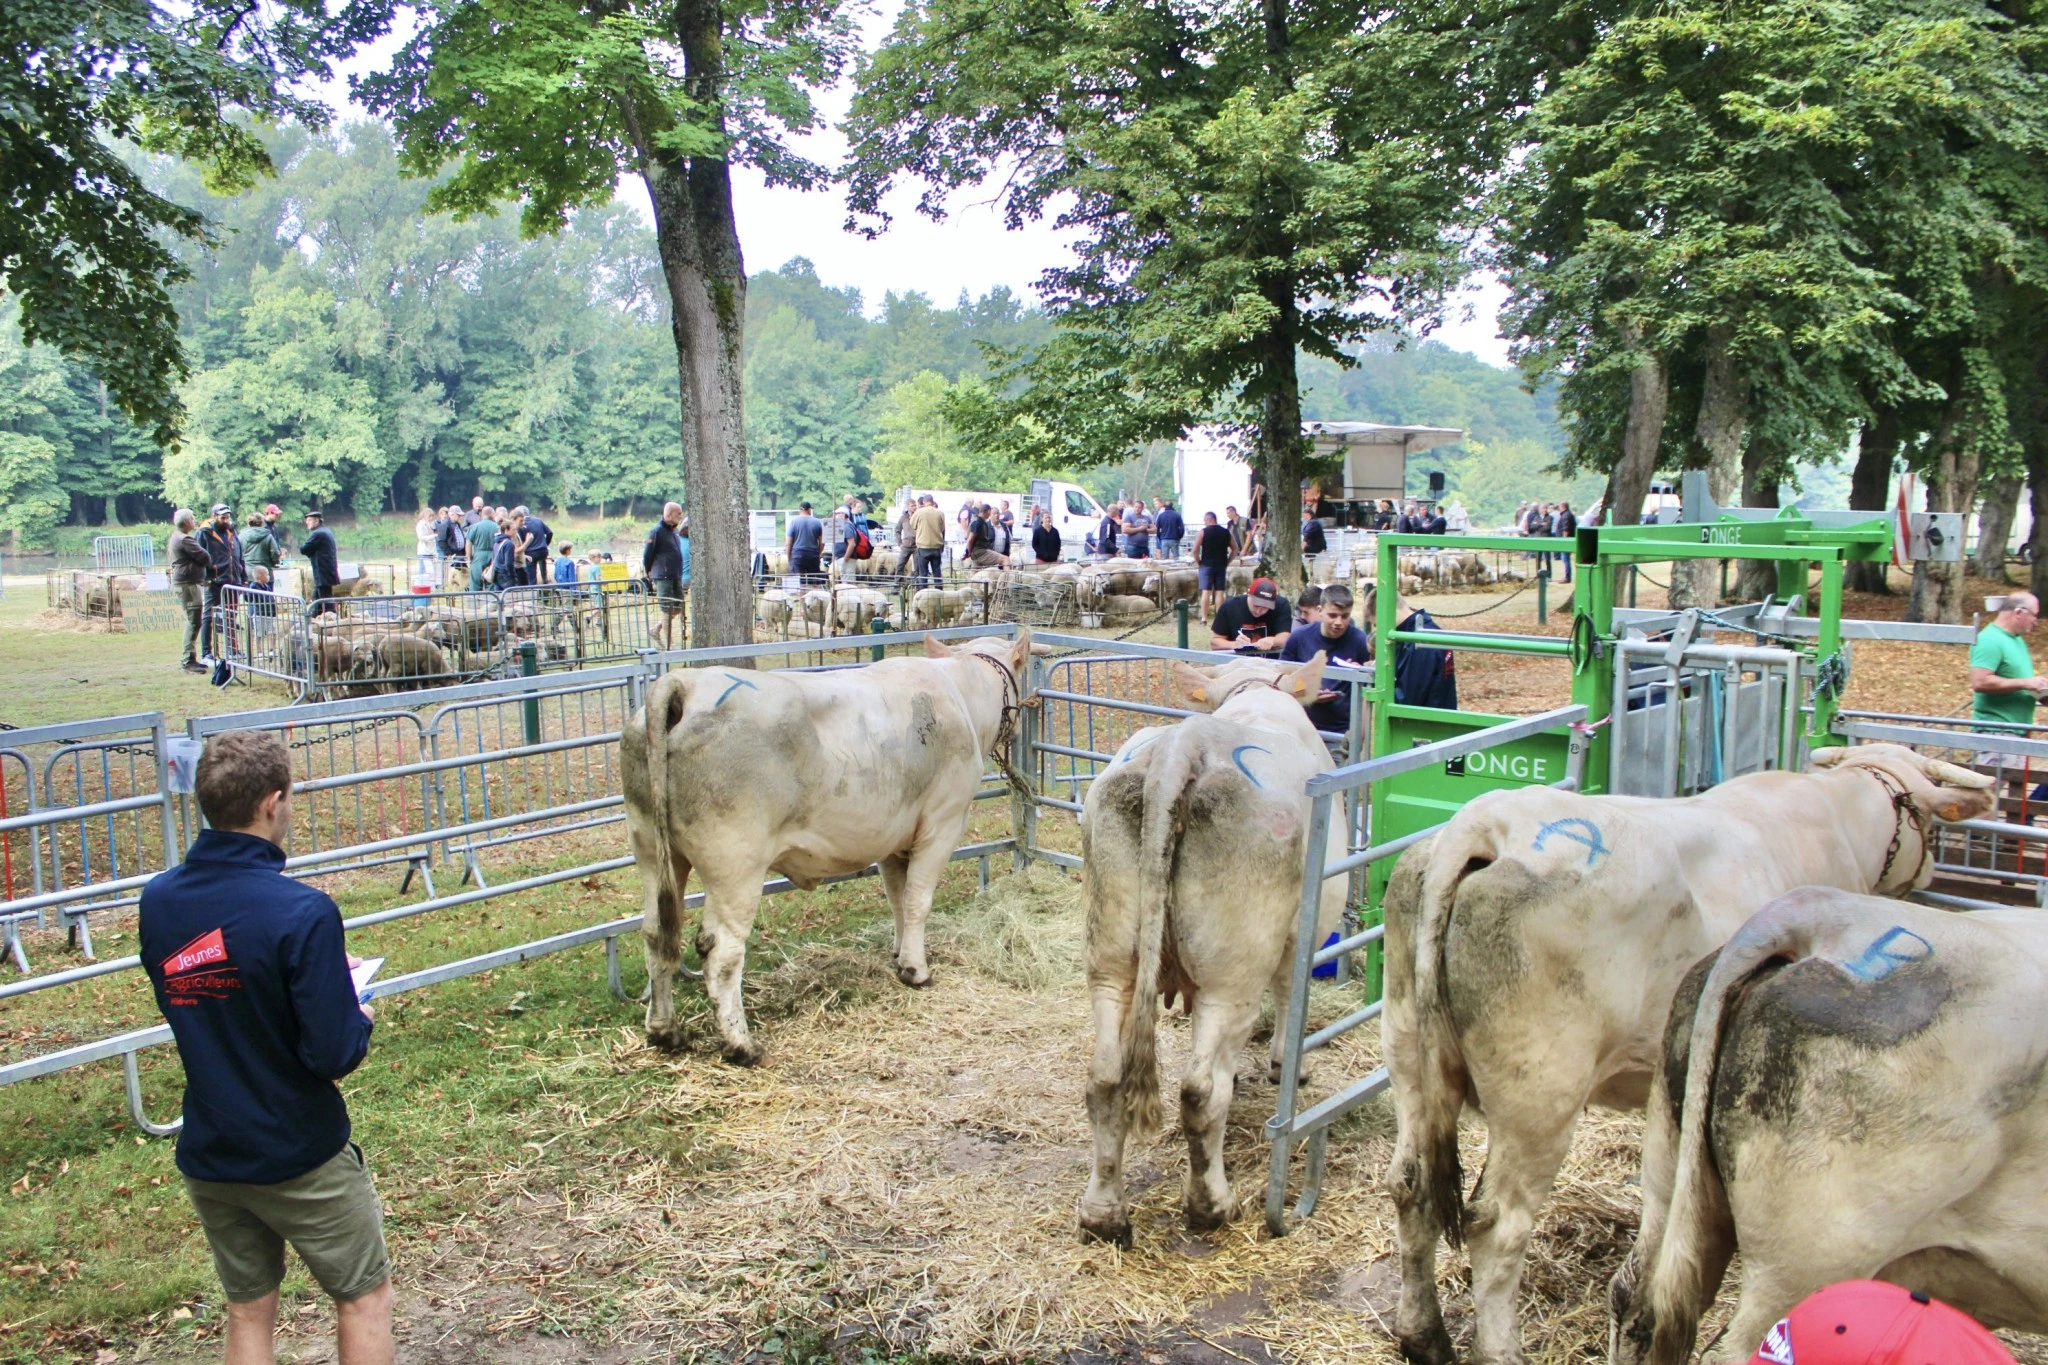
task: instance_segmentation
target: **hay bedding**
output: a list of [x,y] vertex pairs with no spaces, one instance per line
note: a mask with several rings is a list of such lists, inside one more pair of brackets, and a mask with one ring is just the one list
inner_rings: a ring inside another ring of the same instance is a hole
[[[917,993],[895,986],[878,942],[810,948],[759,977],[754,1002],[769,1056],[760,1070],[733,1070],[705,1051],[672,1057],[647,1050],[634,1030],[580,1062],[618,1075],[631,1098],[612,1119],[636,1130],[639,1156],[585,1187],[536,1198],[505,1188],[484,1217],[519,1225],[493,1258],[520,1265],[532,1298],[488,1324],[498,1333],[589,1318],[589,1282],[549,1272],[568,1265],[611,1270],[603,1329],[639,1360],[652,1348],[688,1356],[749,1350],[796,1319],[828,1336],[973,1359],[1076,1359],[1141,1349],[1145,1357],[1397,1361],[1388,1333],[1398,1285],[1390,1207],[1377,1187],[1390,1150],[1391,1119],[1382,1104],[1347,1122],[1332,1141],[1321,1209],[1285,1240],[1267,1239],[1260,1217],[1273,1089],[1264,1079],[1263,1039],[1248,1048],[1227,1135],[1228,1164],[1245,1209],[1238,1222],[1206,1239],[1187,1235],[1178,1208],[1187,1155],[1176,1124],[1130,1153],[1136,1250],[1079,1243],[1073,1209],[1088,1176],[1091,1137],[1082,1098],[1090,1043],[1076,884],[1049,868],[1001,880],[958,915],[934,917],[935,986]],[[1606,1117],[1587,1124],[1531,1260],[1528,1337],[1533,1361],[1582,1360],[1604,1348],[1604,1285],[1634,1230],[1635,1120]],[[1372,1068],[1378,1039],[1364,1028],[1318,1056],[1311,1099]],[[1174,1016],[1162,1030],[1162,1077],[1171,1098],[1187,1048],[1187,1022]],[[1344,1008],[1348,991],[1320,988],[1312,1013],[1325,1020]],[[1447,1287],[1455,1333],[1468,1322],[1462,1290]],[[1478,1132],[1468,1134],[1470,1171],[1482,1163]]]

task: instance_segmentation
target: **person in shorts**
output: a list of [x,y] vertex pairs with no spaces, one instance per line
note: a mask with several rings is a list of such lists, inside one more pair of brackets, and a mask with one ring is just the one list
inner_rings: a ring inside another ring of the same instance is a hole
[[662,517],[651,530],[643,550],[643,573],[656,599],[660,618],[650,629],[664,650],[674,647],[671,638],[674,620],[684,609],[687,549],[681,537],[683,510],[679,503],[671,501],[664,505]]
[[785,550],[790,572],[809,584],[819,581],[825,529],[823,523],[812,514],[812,506],[808,501],[800,503],[799,515],[788,520]]
[[1195,546],[1201,614],[1211,619],[1220,608],[1227,591],[1227,572],[1234,547],[1234,539],[1229,529],[1220,524],[1215,512],[1207,512]]
[[207,822],[182,863],[155,877],[142,892],[139,914],[140,951],[157,1003],[174,1036],[187,1080],[175,1159],[204,1231],[228,1302],[226,1352],[230,1360],[269,1360],[287,1243],[337,1306],[340,1365],[386,1365],[393,1360],[390,1269],[379,1200],[337,1083],[361,1065],[372,1037],[372,1011],[359,1001],[338,907],[323,891],[284,875],[292,783],[290,754],[281,735],[267,731],[230,731],[210,740],[195,770],[195,795]]

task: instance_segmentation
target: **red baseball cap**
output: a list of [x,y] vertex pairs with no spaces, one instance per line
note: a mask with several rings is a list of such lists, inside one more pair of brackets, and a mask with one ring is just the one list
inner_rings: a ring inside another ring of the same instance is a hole
[[1967,1314],[1898,1285],[1864,1280],[1839,1283],[1808,1296],[1771,1329],[1749,1365],[2013,1365],[2014,1358],[1993,1335]]
[[1249,586],[1247,594],[1248,599],[1265,601],[1271,603],[1277,600],[1277,587],[1271,579],[1262,577],[1254,580]]

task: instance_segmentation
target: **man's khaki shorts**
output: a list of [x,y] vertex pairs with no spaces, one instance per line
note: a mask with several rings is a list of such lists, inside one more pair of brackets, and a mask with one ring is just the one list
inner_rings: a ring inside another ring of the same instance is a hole
[[223,1290],[232,1303],[258,1300],[278,1289],[284,1276],[283,1248],[289,1242],[329,1297],[343,1301],[360,1298],[389,1278],[390,1265],[382,1229],[381,1206],[360,1148],[351,1142],[327,1162],[294,1179],[270,1185],[211,1182],[185,1177],[185,1185],[206,1233]]

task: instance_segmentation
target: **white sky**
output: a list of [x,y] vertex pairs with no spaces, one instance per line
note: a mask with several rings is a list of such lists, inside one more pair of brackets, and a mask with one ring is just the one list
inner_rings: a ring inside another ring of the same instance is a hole
[[[988,191],[967,191],[950,202],[948,219],[937,224],[914,211],[916,189],[900,187],[887,206],[895,217],[888,231],[873,241],[843,230],[847,204],[838,186],[815,192],[769,188],[752,169],[735,168],[735,206],[745,263],[750,273],[775,270],[794,256],[809,257],[826,286],[857,288],[871,313],[889,292],[921,292],[941,306],[951,306],[963,290],[974,297],[1004,285],[1030,303],[1037,301],[1033,286],[1043,270],[1068,259],[1062,236],[1045,223],[1029,223],[1017,231],[1007,231]],[[1487,278],[1465,291],[1434,339],[1498,365],[1507,364],[1506,343],[1497,336],[1497,316],[1505,291]],[[810,157],[828,166],[837,166],[846,154],[846,140],[831,126],[845,114],[851,91],[842,83],[819,98],[829,126],[796,142]],[[341,68],[344,73],[365,74],[386,64],[403,38],[392,37],[371,46]],[[344,79],[315,88],[343,120],[369,117],[364,110],[348,103]],[[648,214],[645,188],[636,176],[622,177],[618,198]],[[889,14],[872,13],[865,27],[869,43],[879,43],[893,19],[895,6],[883,0]]]

